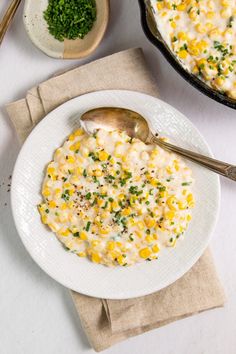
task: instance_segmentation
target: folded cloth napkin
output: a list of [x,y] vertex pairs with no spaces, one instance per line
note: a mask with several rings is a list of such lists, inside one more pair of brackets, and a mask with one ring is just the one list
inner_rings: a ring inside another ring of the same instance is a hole
[[[124,339],[167,324],[171,322],[205,310],[223,306],[225,299],[224,292],[217,276],[210,251],[208,249],[195,265],[179,280],[162,290],[147,296],[126,300],[111,300],[88,297],[72,291],[71,292],[74,303],[89,341],[96,351],[101,351]],[[158,91],[154,81],[145,63],[144,57],[141,49],[129,49],[76,68],[56,76],[28,91],[26,98],[7,105],[7,110],[11,120],[22,143],[34,127],[47,113],[68,100],[83,94],[94,91],[108,89],[118,89],[135,90],[158,97]]]

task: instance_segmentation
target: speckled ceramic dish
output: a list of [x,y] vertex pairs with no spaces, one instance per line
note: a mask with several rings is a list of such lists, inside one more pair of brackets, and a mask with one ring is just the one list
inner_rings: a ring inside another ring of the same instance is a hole
[[35,45],[47,55],[55,58],[68,59],[76,59],[88,56],[98,47],[105,33],[108,24],[109,14],[109,0],[96,0],[97,8],[97,18],[91,31],[82,39],[58,41],[48,32],[47,24],[43,17],[43,13],[48,4],[48,0],[26,0],[25,3],[23,19],[26,30],[30,38]]

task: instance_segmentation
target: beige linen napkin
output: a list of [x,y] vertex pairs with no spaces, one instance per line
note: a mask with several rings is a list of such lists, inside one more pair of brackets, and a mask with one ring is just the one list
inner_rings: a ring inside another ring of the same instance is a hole
[[[164,325],[181,318],[212,308],[223,306],[225,299],[223,289],[218,279],[210,252],[208,249],[188,273],[171,285],[160,291],[147,296],[128,300],[110,300],[94,298],[82,295],[72,291],[72,296],[83,327],[91,344],[96,351],[100,351],[124,339]],[[150,73],[146,66],[143,54],[140,49],[130,49],[101,59],[56,76],[28,91],[26,98],[7,105],[7,111],[22,143],[36,124],[50,111],[70,99],[89,92],[106,89],[125,89],[138,91],[158,97],[158,91]]]

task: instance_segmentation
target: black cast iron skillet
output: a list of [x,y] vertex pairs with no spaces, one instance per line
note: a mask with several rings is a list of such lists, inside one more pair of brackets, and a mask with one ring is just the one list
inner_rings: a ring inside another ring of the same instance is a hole
[[196,76],[192,74],[183,67],[175,56],[170,49],[163,39],[157,27],[153,17],[151,8],[150,4],[148,0],[138,0],[139,2],[141,14],[141,21],[144,32],[146,36],[151,42],[155,46],[158,48],[172,66],[184,79],[201,92],[209,97],[214,100],[231,108],[236,109],[236,100],[232,99],[221,93],[211,88]]

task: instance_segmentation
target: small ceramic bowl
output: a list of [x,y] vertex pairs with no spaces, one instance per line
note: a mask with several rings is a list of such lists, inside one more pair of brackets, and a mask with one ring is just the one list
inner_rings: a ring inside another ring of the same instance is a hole
[[85,57],[91,54],[99,45],[105,33],[108,24],[109,14],[109,0],[96,0],[97,10],[97,18],[91,31],[82,39],[68,40],[66,39],[62,42],[57,40],[49,33],[47,24],[43,17],[43,13],[46,9],[48,4],[48,0],[26,0],[25,3],[23,19],[26,30],[32,42],[41,50],[46,54],[51,57],[65,59],[77,59]]

